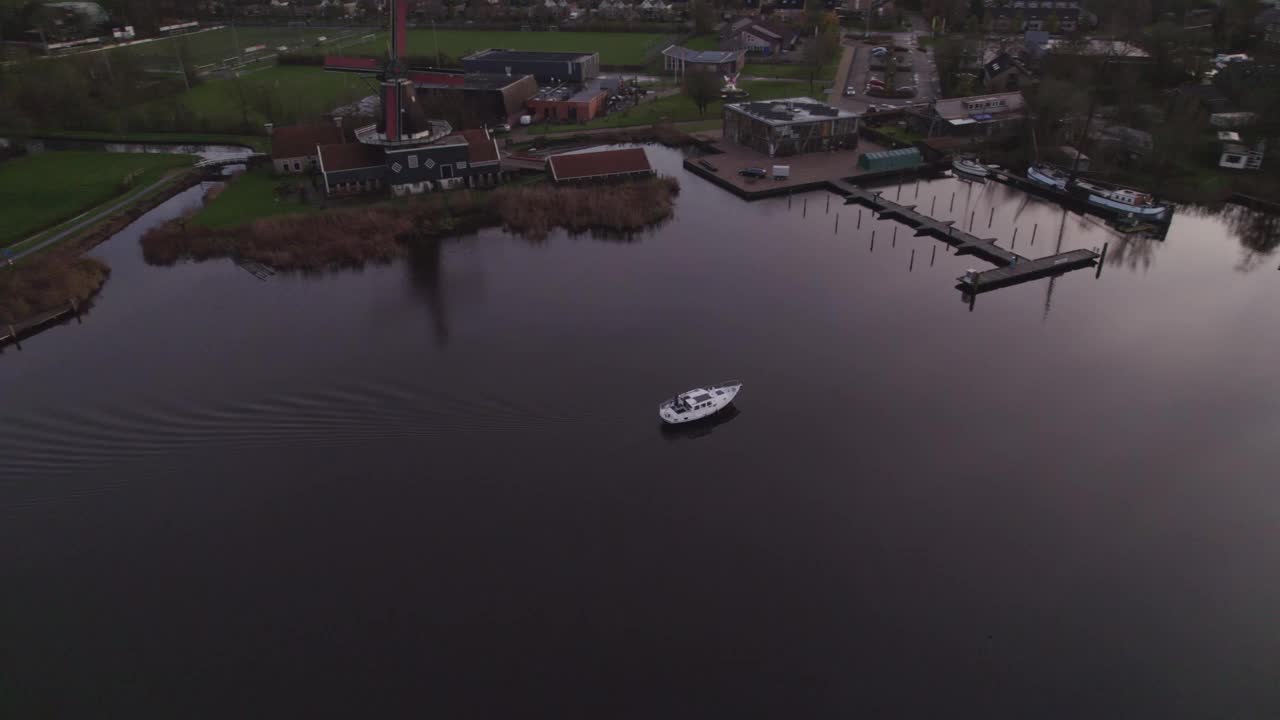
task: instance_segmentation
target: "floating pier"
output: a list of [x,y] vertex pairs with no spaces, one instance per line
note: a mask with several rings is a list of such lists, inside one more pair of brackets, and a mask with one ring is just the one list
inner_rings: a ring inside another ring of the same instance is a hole
[[1073,250],[1037,259],[1031,259],[996,245],[996,238],[982,238],[954,226],[953,221],[941,221],[916,211],[914,206],[901,205],[883,198],[881,193],[868,190],[845,180],[835,180],[828,184],[833,191],[844,196],[847,203],[855,203],[869,207],[882,219],[890,219],[914,228],[916,236],[931,236],[956,248],[957,255],[974,255],[998,267],[982,272],[970,272],[958,279],[959,287],[967,293],[976,294],[1070,271],[1095,266],[1100,260],[1099,253],[1089,250]]

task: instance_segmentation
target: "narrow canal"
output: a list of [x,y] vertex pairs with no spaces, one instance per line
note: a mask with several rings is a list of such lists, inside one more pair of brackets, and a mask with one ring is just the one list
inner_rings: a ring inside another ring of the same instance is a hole
[[[407,260],[357,271],[258,279],[228,261],[147,267],[137,244],[141,230],[200,204],[198,188],[176,197],[95,251],[114,271],[91,313],[0,353],[0,715],[82,716],[781,717],[1272,717],[1280,713],[1277,545],[1280,540],[1280,421],[1277,238],[1265,218],[1180,211],[1165,241],[1120,240],[1099,223],[1003,187],[944,180],[902,186],[902,200],[983,229],[1030,257],[1111,243],[1100,278],[1087,270],[981,295],[971,311],[953,284],[968,267],[989,267],[838,203],[820,192],[747,204],[683,172],[675,152],[651,147],[651,156],[683,183],[675,218],[629,239],[554,234],[539,244],[495,230],[417,248]],[[733,418],[695,433],[661,432],[654,406],[677,390],[730,377],[746,381]]]

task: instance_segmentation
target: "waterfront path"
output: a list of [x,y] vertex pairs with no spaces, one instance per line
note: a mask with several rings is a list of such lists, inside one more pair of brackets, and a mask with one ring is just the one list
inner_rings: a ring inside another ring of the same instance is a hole
[[63,223],[51,233],[46,230],[15,245],[24,247],[8,258],[15,262],[39,252],[92,226],[149,194],[171,180],[174,174],[169,173],[152,184],[128,194],[104,206],[96,208]]

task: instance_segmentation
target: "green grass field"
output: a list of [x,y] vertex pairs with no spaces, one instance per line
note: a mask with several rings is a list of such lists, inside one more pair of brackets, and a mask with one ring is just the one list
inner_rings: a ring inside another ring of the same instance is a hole
[[[556,32],[443,30],[409,30],[409,55],[428,57],[435,56],[437,36],[440,53],[453,58],[459,58],[474,51],[489,48],[570,52],[599,52],[602,65],[639,65],[644,63],[646,54],[651,48],[659,51],[673,40],[671,36],[649,33]],[[387,33],[379,33],[375,40],[347,47],[344,52],[367,54],[386,53]]]
[[[369,33],[361,29],[265,27],[239,27],[234,30],[227,28],[190,33],[169,39],[121,48],[111,53],[132,53],[158,66],[177,68],[177,45],[186,45],[191,61],[197,66],[217,63],[236,56],[247,48],[262,45],[268,46],[263,54],[275,53],[279,47],[286,47],[291,51],[310,52],[319,49],[325,52],[334,51],[341,46],[348,46]],[[321,36],[328,40],[322,45],[316,45]]]
[[[588,129],[623,127],[654,124],[661,121],[679,122],[708,120],[720,117],[723,102],[717,101],[709,105],[704,116],[686,95],[678,93],[619,112],[614,113],[581,125],[554,125],[549,127],[548,133],[568,133]],[[752,81],[743,83],[741,87],[748,92],[750,100],[764,100],[808,95],[810,85],[806,82]],[[534,127],[533,132],[537,133],[542,131],[541,127]]]
[[136,188],[142,187],[156,181],[171,169],[191,165],[191,156],[68,151],[43,153],[21,157],[0,163],[0,207],[4,207],[4,222],[0,224],[0,246],[10,245],[54,224],[61,222]]
[[[746,76],[781,78],[809,81],[809,69],[808,65],[798,64],[748,63],[744,68],[742,74]],[[815,77],[818,82],[825,82],[833,79],[840,63],[836,62],[820,68]]]
[[[325,72],[321,67],[264,65],[259,68],[243,71],[239,79],[223,79],[209,80],[178,96],[176,100],[190,112],[206,121],[211,129],[233,128],[247,117],[250,128],[260,128],[267,120],[282,126],[303,121],[313,121],[337,107],[376,93],[376,89],[360,77],[347,74]],[[162,106],[171,101],[162,99],[154,102],[155,106]]]
[[312,206],[292,200],[277,200],[276,188],[287,182],[307,182],[306,178],[281,178],[274,175],[270,165],[256,168],[237,177],[215,198],[204,207],[194,218],[195,224],[210,227],[222,227],[238,225],[255,219],[274,215],[310,212],[315,211]]
[[719,39],[717,35],[713,34],[705,34],[692,37],[685,41],[682,45],[688,49],[701,51],[714,50],[719,50]]

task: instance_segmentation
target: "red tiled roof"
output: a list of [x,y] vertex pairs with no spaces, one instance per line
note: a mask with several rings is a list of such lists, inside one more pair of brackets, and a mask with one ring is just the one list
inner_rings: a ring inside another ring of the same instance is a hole
[[350,142],[342,144],[332,144],[320,146],[320,164],[325,173],[381,166],[385,164],[385,154],[382,148],[357,142]]
[[558,181],[638,173],[652,173],[653,169],[643,148],[628,148],[584,153],[555,155],[547,158],[547,163],[554,180]]
[[470,129],[460,131],[454,134],[467,142],[468,148],[468,161],[473,164],[499,161],[500,157],[496,142],[484,129]]
[[342,142],[342,131],[335,126],[288,126],[275,129],[272,135],[272,155],[274,159],[281,159],[313,156],[317,146]]

